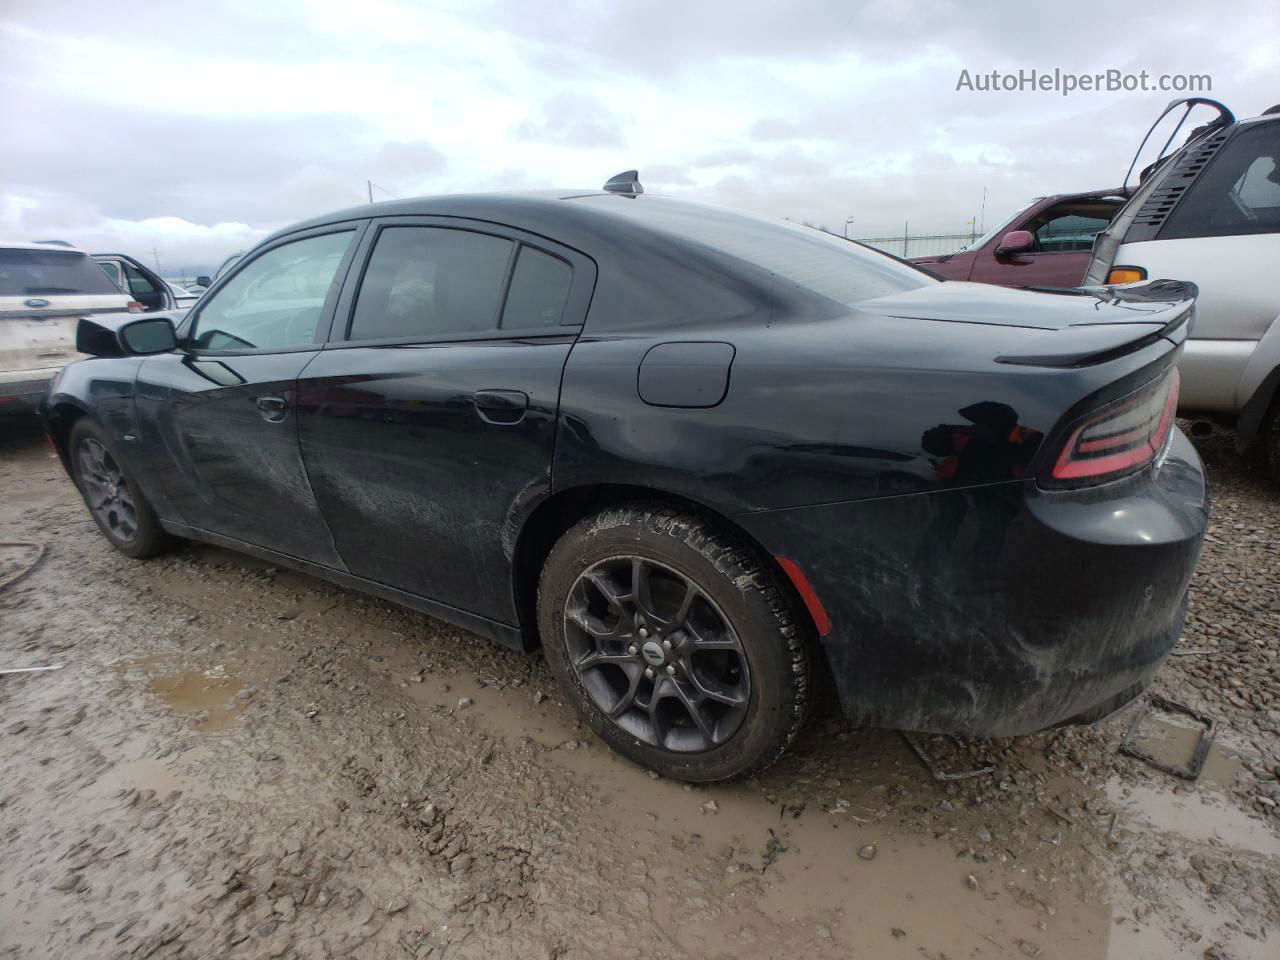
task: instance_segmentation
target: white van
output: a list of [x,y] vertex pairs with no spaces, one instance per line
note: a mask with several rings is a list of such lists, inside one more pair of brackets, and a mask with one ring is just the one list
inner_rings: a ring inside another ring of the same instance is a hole
[[1275,109],[1260,117],[1238,121],[1218,103],[1196,100],[1222,109],[1219,119],[1194,131],[1188,142],[1153,168],[1123,210],[1097,239],[1084,285],[1166,278],[1195,282],[1199,289],[1195,324],[1179,364],[1181,383],[1179,413],[1236,427],[1241,448],[1259,442],[1273,478],[1280,483],[1280,114]]
[[121,311],[142,312],[144,306],[123,292],[85,252],[57,243],[0,242],[0,416],[31,411],[43,396],[50,381],[66,362],[82,357],[75,350],[77,318],[90,314]]

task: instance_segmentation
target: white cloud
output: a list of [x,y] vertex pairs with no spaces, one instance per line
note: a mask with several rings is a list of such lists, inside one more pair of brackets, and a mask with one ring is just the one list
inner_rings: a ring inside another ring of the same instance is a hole
[[405,2],[397,0],[216,0],[195,9],[163,0],[134,4],[126,17],[100,17],[72,0],[10,0],[0,8],[0,138],[5,144],[0,227],[8,234],[85,238],[206,268],[266,231],[362,200],[368,179],[396,195],[542,186],[594,187],[619,170],[637,166],[649,190],[723,202],[839,228],[850,215],[863,236],[901,229],[961,231],[988,191],[988,223],[1035,195],[1118,184],[1140,135],[1170,94],[980,94],[955,91],[958,71],[1031,68],[1085,72],[1108,68],[1210,73],[1216,95],[1247,116],[1275,103],[1280,9],[1266,0],[1237,3],[1230,18],[1192,0],[1129,4],[1119,25],[1112,2],[1081,0],[1070,7],[949,0],[849,1],[633,0],[624,8],[592,0]]
[[229,253],[252,246],[268,234],[268,230],[237,222],[226,222],[209,225],[192,223],[179,217],[166,216],[135,220],[108,217],[87,208],[68,208],[65,203],[10,194],[0,194],[0,238],[63,240],[89,252],[122,252],[129,253],[163,270],[167,275],[192,277],[221,262]]

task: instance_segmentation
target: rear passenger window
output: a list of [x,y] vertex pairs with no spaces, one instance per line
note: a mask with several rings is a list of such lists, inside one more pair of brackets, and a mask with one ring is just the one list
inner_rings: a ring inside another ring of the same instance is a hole
[[350,341],[434,336],[492,331],[498,327],[498,311],[514,242],[495,236],[448,228],[408,226],[383,228],[378,236],[359,291],[349,333]]
[[561,323],[572,279],[572,268],[560,259],[530,247],[521,246],[503,313],[501,327],[507,329],[554,326]]

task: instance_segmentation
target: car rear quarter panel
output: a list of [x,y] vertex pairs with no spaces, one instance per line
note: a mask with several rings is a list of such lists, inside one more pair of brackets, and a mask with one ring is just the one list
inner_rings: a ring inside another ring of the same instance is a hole
[[[1164,341],[1098,367],[1051,369],[994,362],[1000,353],[1030,344],[1047,332],[977,324],[962,324],[849,312],[836,316],[705,324],[691,331],[593,333],[591,323],[573,350],[564,373],[553,483],[559,489],[597,483],[628,483],[669,491],[729,514],[925,492],[1021,479],[1035,469],[1043,446],[1066,415],[1090,395],[1106,400],[1132,389],[1167,365],[1173,346]],[[636,388],[641,361],[657,344],[687,341],[728,343],[735,347],[726,395],[713,407],[681,408],[645,404]]]
[[1031,481],[752,514],[737,518],[757,539],[803,566],[833,625],[823,642],[846,713],[856,722],[914,730],[996,736],[1031,733],[1071,719],[1136,692],[1150,680],[1181,632],[1187,586],[1199,555],[1207,512],[1207,495],[1198,458],[1185,438],[1176,433],[1161,467],[1087,491],[1042,491]]
[[[808,576],[834,626],[823,640],[846,710],[858,721],[912,729],[994,734],[1040,730],[1148,678],[1167,652],[1203,532],[1205,496],[1196,456],[1179,445],[1160,474],[1164,492],[1150,514],[1118,524],[1128,542],[1101,544],[1111,513],[1146,509],[1154,472],[1094,493],[1047,494],[1031,479],[1076,416],[1161,374],[1174,359],[1175,345],[1164,339],[1099,365],[1052,369],[996,363],[995,356],[1031,346],[1054,331],[893,317],[854,310],[839,315],[766,313],[679,330],[584,332],[564,372],[553,483],[556,490],[606,483],[639,486],[680,496],[727,516],[772,556],[789,558]],[[637,392],[637,368],[655,344],[686,340],[731,343],[734,349],[728,392],[714,407],[682,408],[647,405]]]

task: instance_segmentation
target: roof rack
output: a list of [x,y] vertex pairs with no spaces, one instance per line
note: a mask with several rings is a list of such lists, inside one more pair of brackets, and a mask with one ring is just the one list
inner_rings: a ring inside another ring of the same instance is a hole
[[638,171],[633,169],[618,174],[610,178],[603,186],[604,191],[621,195],[636,196],[644,193],[644,189],[639,180]]

